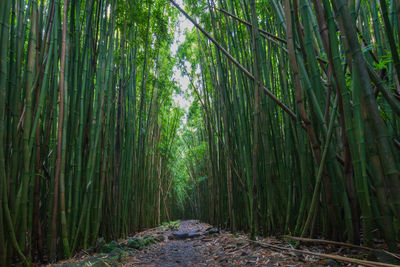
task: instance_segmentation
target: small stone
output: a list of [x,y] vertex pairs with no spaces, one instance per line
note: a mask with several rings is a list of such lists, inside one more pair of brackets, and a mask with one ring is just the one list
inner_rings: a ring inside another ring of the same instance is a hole
[[208,234],[212,234],[219,233],[219,230],[218,229],[213,227],[214,228],[207,229],[206,232]]
[[190,232],[188,235],[189,238],[199,237],[200,235],[200,233],[196,232]]
[[187,232],[174,232],[173,235],[175,238],[176,239],[184,239],[189,237],[189,233]]

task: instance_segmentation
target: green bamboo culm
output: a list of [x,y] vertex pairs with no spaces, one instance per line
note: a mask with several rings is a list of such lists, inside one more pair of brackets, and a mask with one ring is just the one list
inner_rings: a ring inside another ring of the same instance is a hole
[[[11,264],[53,261],[68,257],[80,249],[93,246],[99,237],[110,240],[125,236],[146,227],[154,226],[172,214],[172,200],[166,189],[171,180],[170,164],[154,164],[167,160],[168,155],[160,149],[174,140],[170,138],[177,132],[182,111],[173,106],[172,94],[177,90],[175,82],[170,80],[172,71],[169,35],[176,19],[176,13],[166,2],[141,0],[133,1],[98,0],[78,1],[59,0],[49,1],[6,0],[0,7],[1,33],[0,62],[1,67],[0,112],[0,200],[0,266],[7,266]],[[141,50],[152,46],[144,60]],[[140,83],[145,85],[143,92],[136,88]],[[153,209],[158,201],[161,208]],[[140,155],[136,150],[140,146]]]
[[[192,69],[200,69],[200,76],[187,71],[187,75],[199,80],[199,85],[193,84],[194,101],[193,110],[199,109],[200,127],[195,131],[188,128],[188,135],[192,136],[189,151],[206,143],[208,153],[201,158],[207,168],[187,168],[188,176],[199,177],[186,201],[197,203],[195,215],[213,224],[234,229],[242,229],[258,235],[285,233],[302,236],[321,237],[373,246],[373,238],[383,238],[391,251],[399,250],[395,244],[399,241],[398,222],[398,206],[399,160],[400,156],[397,75],[397,49],[392,40],[396,40],[399,30],[393,26],[399,21],[388,13],[397,5],[397,1],[363,2],[297,0],[277,1],[189,1],[184,9],[172,0],[171,4],[193,23],[195,29],[186,35],[186,40],[181,49],[181,57],[190,62]],[[198,156],[187,153],[186,164],[199,161]],[[258,95],[257,87],[263,88],[267,95]],[[192,214],[194,209],[188,207],[185,213]],[[208,6],[209,13],[198,13]]]
[[[398,251],[400,211],[400,126],[399,1],[289,0],[282,1],[246,0],[184,0],[182,6],[175,1],[149,0],[50,0],[3,0],[0,10],[0,265],[29,265],[37,262],[56,261],[93,246],[100,237],[111,241],[176,218],[197,218],[223,228],[249,232],[251,237],[286,234],[344,241],[374,247],[374,240],[383,239],[389,250]],[[183,91],[172,78],[177,69],[189,78],[188,93],[192,102],[187,112],[177,106],[174,99]],[[180,44],[175,55],[173,44],[178,16],[186,17],[194,26],[184,33],[185,41]]]

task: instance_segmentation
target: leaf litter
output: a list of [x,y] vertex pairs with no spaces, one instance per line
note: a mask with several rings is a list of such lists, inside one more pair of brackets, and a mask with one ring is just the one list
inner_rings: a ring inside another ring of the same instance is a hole
[[[332,244],[325,240],[306,239],[302,242],[285,237],[284,240],[273,237],[258,238],[254,241],[250,239],[248,234],[231,232],[218,229],[208,224],[193,220],[165,223],[159,227],[148,229],[120,242],[110,242],[118,245],[113,249],[107,244],[102,244],[109,250],[109,254],[95,252],[88,255],[86,251],[79,253],[73,258],[52,266],[94,266],[89,260],[97,257],[102,261],[94,262],[96,266],[162,266],[166,267],[183,266],[315,266],[400,266],[398,255],[386,252],[382,249],[376,249],[348,247],[344,243]],[[102,250],[96,247],[97,252]],[[113,258],[108,255],[114,254]],[[115,261],[106,260],[110,258]]]

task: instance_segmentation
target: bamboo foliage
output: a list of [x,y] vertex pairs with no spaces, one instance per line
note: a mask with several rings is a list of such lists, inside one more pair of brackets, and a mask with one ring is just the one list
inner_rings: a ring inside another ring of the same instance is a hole
[[[115,239],[177,217],[196,217],[222,227],[249,231],[251,235],[286,234],[301,236],[316,236],[372,246],[375,238],[383,238],[390,250],[398,250],[400,211],[400,67],[399,58],[400,18],[398,1],[234,0],[185,1],[185,7],[180,7],[175,1],[147,0],[124,1],[110,0],[5,0],[0,9],[0,265],[52,261],[70,256],[75,251],[93,246],[98,238]],[[180,128],[183,111],[173,105],[173,94],[179,90],[172,78],[174,63],[170,49],[177,13],[187,17],[194,27],[178,50],[181,71],[189,76],[194,99],[185,126]]]
[[[198,178],[206,175],[208,179],[198,179],[192,197],[198,205],[198,216],[214,224],[264,234],[288,233],[301,236],[321,236],[328,238],[372,245],[372,238],[383,238],[391,250],[396,250],[399,239],[398,211],[399,155],[399,92],[397,60],[399,35],[398,18],[394,11],[398,1],[321,1],[298,0],[272,1],[215,0],[211,1],[186,1],[186,10],[177,8],[193,22],[198,33],[196,39],[186,37],[187,41],[195,44],[192,57],[187,56],[194,70],[199,65],[201,86],[196,89],[196,95],[203,108],[202,112],[204,137],[197,142],[208,142],[208,156],[203,158],[212,168],[198,170]],[[271,94],[258,96],[257,84],[266,87]],[[208,7],[209,13],[198,12]],[[218,192],[219,197],[215,197],[212,191]],[[231,202],[230,193],[235,196]],[[225,174],[232,172],[231,178]],[[210,203],[214,203],[208,213]]]
[[[132,1],[98,0],[76,1],[60,0],[42,1],[7,0],[0,7],[1,33],[0,146],[0,266],[7,266],[13,263],[23,263],[28,266],[33,262],[54,260],[67,257],[79,249],[93,246],[98,238],[115,239],[165,220],[172,205],[164,201],[161,209],[153,209],[162,189],[167,187],[171,180],[168,164],[154,164],[167,161],[167,155],[162,152],[162,144],[172,142],[171,137],[178,129],[181,112],[172,106],[172,93],[177,87],[169,78],[172,72],[170,45],[170,36],[176,15],[164,1]],[[174,119],[170,120],[165,114],[172,114]]]

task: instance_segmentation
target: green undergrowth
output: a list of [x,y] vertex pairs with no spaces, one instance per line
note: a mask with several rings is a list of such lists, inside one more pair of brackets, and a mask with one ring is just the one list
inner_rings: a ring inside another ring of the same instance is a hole
[[174,230],[179,229],[180,225],[180,220],[175,220],[177,221],[164,222],[161,224],[161,228],[166,229]]
[[96,243],[95,247],[88,250],[89,253],[99,253],[99,254],[85,259],[80,262],[76,263],[60,264],[52,265],[55,267],[84,267],[88,266],[95,267],[117,267],[121,266],[121,263],[125,261],[127,256],[133,255],[136,251],[141,250],[147,247],[155,244],[161,240],[152,237],[140,238],[135,238],[133,237],[126,241],[120,243],[113,241],[106,243],[103,238],[99,238]]

